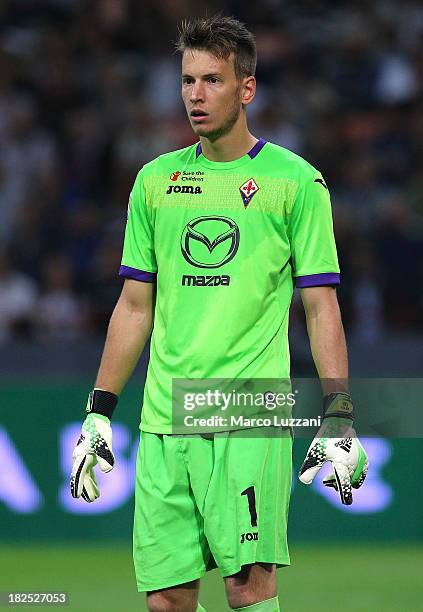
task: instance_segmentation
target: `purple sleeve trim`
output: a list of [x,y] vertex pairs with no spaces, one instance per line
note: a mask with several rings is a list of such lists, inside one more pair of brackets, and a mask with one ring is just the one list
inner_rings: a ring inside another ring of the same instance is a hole
[[312,275],[300,276],[295,278],[295,283],[296,287],[301,288],[317,286],[334,285],[340,285],[340,273],[322,273]]
[[148,282],[155,282],[157,274],[145,271],[140,270],[127,266],[121,265],[119,271],[119,275],[128,278],[139,281]]

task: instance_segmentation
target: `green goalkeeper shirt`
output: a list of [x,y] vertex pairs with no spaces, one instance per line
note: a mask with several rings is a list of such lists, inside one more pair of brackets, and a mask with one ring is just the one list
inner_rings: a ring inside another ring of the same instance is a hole
[[156,282],[157,289],[150,355],[142,409],[141,429],[149,432],[172,433],[172,378],[289,378],[288,314],[294,287],[304,287],[339,284],[340,278],[334,237],[329,192],[321,174],[302,158],[284,148],[260,139],[247,155],[229,162],[213,162],[203,155],[200,144],[162,155],[144,166],[137,176],[130,198],[120,276],[143,282]]

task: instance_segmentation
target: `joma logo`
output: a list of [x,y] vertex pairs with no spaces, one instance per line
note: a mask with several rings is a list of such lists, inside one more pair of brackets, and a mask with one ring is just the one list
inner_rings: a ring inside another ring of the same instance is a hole
[[257,541],[258,539],[258,532],[249,532],[241,534],[241,538],[240,543],[242,544],[246,541]]
[[198,194],[202,193],[202,191],[201,187],[197,186],[195,187],[191,185],[169,185],[166,194],[176,193],[191,194]]
[[227,275],[215,275],[217,276],[207,275],[206,276],[200,275],[197,276],[193,275],[183,275],[182,280],[182,286],[214,286],[223,285],[228,286],[230,283],[230,277]]

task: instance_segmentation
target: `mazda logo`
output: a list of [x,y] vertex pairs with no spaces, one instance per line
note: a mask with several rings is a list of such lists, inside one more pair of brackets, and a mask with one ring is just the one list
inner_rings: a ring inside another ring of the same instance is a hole
[[222,266],[234,258],[239,246],[240,234],[237,224],[231,219],[226,217],[212,216],[203,216],[191,220],[185,227],[181,236],[181,250],[184,257],[187,262],[196,267],[203,268],[217,268]]

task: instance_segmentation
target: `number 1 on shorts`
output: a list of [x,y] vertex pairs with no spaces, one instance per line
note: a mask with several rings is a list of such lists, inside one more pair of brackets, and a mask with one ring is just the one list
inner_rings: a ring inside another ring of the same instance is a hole
[[243,491],[240,495],[246,495],[248,500],[248,505],[252,527],[257,527],[257,519],[256,500],[254,486],[250,486]]

